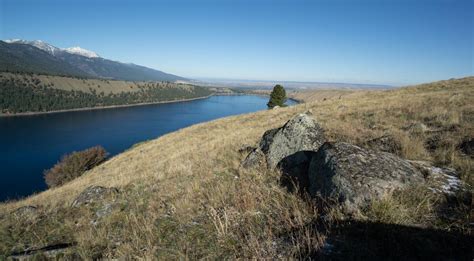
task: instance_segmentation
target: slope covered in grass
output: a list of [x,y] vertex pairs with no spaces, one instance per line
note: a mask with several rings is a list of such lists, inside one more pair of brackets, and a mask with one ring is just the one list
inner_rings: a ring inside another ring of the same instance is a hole
[[[386,200],[375,202],[362,218],[354,223],[348,223],[337,210],[322,210],[319,205],[288,192],[279,185],[279,172],[262,169],[246,171],[239,168],[240,161],[246,156],[238,151],[244,146],[255,144],[266,130],[280,126],[296,114],[311,110],[314,118],[321,124],[330,140],[346,141],[364,146],[367,140],[389,134],[396,138],[401,147],[398,153],[402,158],[431,161],[440,166],[449,166],[456,169],[464,181],[472,185],[474,160],[460,149],[460,144],[474,137],[474,78],[470,77],[387,91],[358,91],[284,108],[225,118],[192,126],[137,145],[88,172],[74,181],[19,201],[0,204],[0,253],[7,255],[28,248],[32,249],[62,243],[69,243],[73,246],[66,249],[63,255],[75,255],[84,258],[108,258],[124,256],[130,258],[249,258],[316,257],[328,247],[326,240],[333,234],[355,242],[340,253],[363,253],[370,244],[372,253],[383,253],[388,245],[393,246],[391,254],[437,255],[446,248],[445,255],[450,256],[449,247],[464,244],[471,240],[469,209],[461,209],[447,221],[439,217],[433,204],[440,199],[429,197],[426,193],[413,191],[407,194],[389,195]],[[120,192],[111,198],[117,209],[96,223],[98,206],[74,208],[70,205],[80,192],[92,185],[118,188]],[[39,212],[33,220],[11,214],[17,207],[36,206]],[[422,132],[412,131],[415,124],[422,124],[426,130]],[[444,245],[438,245],[436,238],[446,239]],[[421,238],[426,244],[415,245]],[[318,220],[329,220],[321,225]],[[426,240],[428,236],[435,241]]]

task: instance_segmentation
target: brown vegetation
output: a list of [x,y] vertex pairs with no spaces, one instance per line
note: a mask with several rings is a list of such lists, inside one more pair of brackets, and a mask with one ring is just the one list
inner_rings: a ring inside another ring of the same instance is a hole
[[[466,183],[474,184],[474,158],[459,149],[459,144],[474,134],[474,77],[470,77],[387,91],[357,91],[324,100],[307,101],[299,105],[226,118],[195,125],[141,144],[88,171],[82,176],[60,187],[54,188],[20,201],[0,205],[0,240],[0,253],[7,253],[25,246],[42,246],[59,242],[75,242],[75,246],[69,251],[85,259],[122,257],[126,259],[141,258],[149,259],[246,258],[261,258],[310,257],[327,246],[327,238],[332,234],[347,233],[347,240],[355,236],[353,247],[359,254],[369,245],[373,251],[383,253],[387,248],[394,253],[436,254],[440,245],[430,243],[428,236],[459,239],[449,246],[468,242],[462,237],[452,234],[454,230],[469,236],[470,209],[461,210],[458,219],[440,219],[433,203],[440,199],[423,196],[422,188],[415,188],[416,193],[388,195],[385,200],[373,203],[359,223],[353,223],[350,229],[336,208],[323,217],[327,225],[315,224],[314,219],[321,218],[322,209],[279,186],[279,173],[265,170],[242,171],[238,166],[244,156],[237,151],[245,145],[254,145],[266,130],[280,126],[297,113],[310,110],[325,130],[329,139],[364,145],[369,140],[390,134],[400,146],[399,153],[403,158],[434,161],[437,165],[455,168]],[[121,192],[116,200],[120,205],[119,211],[114,212],[96,225],[92,225],[89,218],[94,215],[94,209],[86,208],[71,211],[70,204],[80,192],[92,184],[119,188]],[[11,218],[10,212],[24,205],[36,205],[41,216],[49,216],[35,223]],[[420,131],[412,124],[423,124]],[[414,252],[403,252],[407,246]],[[403,235],[396,231],[406,231]]]
[[89,170],[105,161],[107,153],[103,147],[99,146],[96,146],[82,151],[76,152],[72,152],[71,154],[65,155],[61,158],[61,160],[50,169],[44,171],[44,178],[46,183],[50,188],[59,186],[76,178],[82,175],[85,171]]

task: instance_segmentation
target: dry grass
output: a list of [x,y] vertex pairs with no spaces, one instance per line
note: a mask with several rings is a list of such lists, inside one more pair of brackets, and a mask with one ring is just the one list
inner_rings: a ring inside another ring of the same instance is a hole
[[[361,144],[366,140],[389,133],[399,140],[402,146],[401,157],[432,160],[441,165],[456,167],[466,182],[473,183],[473,159],[461,154],[456,147],[461,140],[474,133],[474,77],[456,80],[439,82],[423,86],[387,91],[356,91],[334,96],[323,101],[319,99],[290,107],[225,118],[192,126],[140,144],[96,167],[74,181],[16,202],[0,204],[0,217],[23,205],[38,205],[45,215],[66,220],[59,227],[68,233],[68,240],[77,242],[76,251],[82,258],[111,257],[123,256],[127,258],[170,258],[177,259],[250,257],[259,258],[304,257],[322,246],[325,236],[308,224],[319,214],[316,208],[298,196],[287,192],[278,185],[279,173],[265,170],[241,171],[238,166],[243,157],[238,151],[243,145],[254,145],[266,130],[280,126],[295,114],[310,110],[326,130],[329,138]],[[79,215],[70,209],[69,205],[80,192],[90,185],[98,185],[120,188],[121,211],[114,213],[95,226],[87,222],[87,215]],[[418,212],[402,211],[398,214],[396,206],[406,206],[404,197],[395,202],[378,202],[369,216],[374,219],[405,224],[430,223],[418,217],[429,212],[428,205],[421,205]],[[22,237],[22,231],[3,234],[0,239],[3,252],[14,247],[16,238]],[[54,224],[43,224],[35,232],[35,238],[22,240],[36,242],[49,242],[45,229]],[[413,123],[424,123],[431,131],[422,134],[410,132],[406,127]],[[433,150],[427,149],[426,142],[439,134],[443,142],[438,142]],[[13,224],[7,218],[0,222],[0,230]]]

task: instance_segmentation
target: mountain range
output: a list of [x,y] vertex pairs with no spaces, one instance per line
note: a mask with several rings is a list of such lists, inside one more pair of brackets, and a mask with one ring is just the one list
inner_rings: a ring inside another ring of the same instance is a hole
[[21,72],[46,74],[109,79],[133,81],[168,81],[172,82],[180,80],[186,80],[185,78],[142,66],[130,63],[124,63],[103,58],[96,53],[79,47],[63,48],[59,48],[48,43],[39,40],[33,41],[15,39],[11,40],[0,41],[0,71]]

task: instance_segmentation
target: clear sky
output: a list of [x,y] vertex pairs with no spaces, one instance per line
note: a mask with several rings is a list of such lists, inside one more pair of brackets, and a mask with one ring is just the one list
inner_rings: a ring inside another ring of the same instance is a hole
[[255,0],[187,1],[150,1],[90,0],[86,1],[64,0],[0,0],[0,39],[20,38],[30,40],[40,39],[59,47],[80,46],[94,51],[103,57],[124,62],[131,62],[187,77],[229,78],[236,79],[349,82],[403,85],[473,75],[474,0],[397,1],[385,0],[361,1],[352,0],[342,1]]

